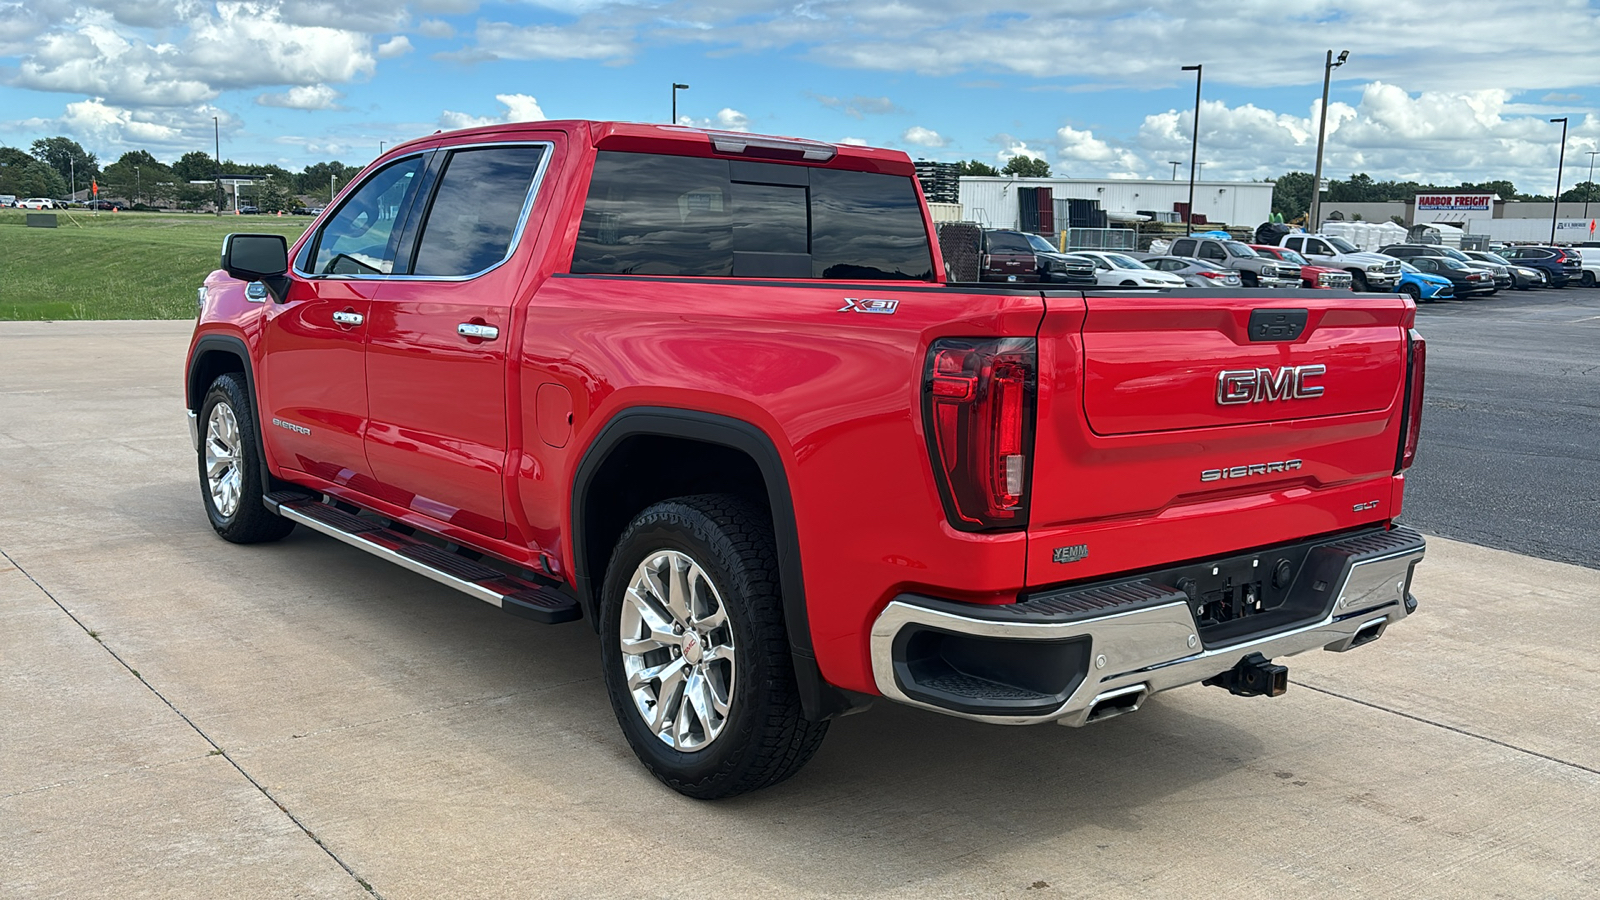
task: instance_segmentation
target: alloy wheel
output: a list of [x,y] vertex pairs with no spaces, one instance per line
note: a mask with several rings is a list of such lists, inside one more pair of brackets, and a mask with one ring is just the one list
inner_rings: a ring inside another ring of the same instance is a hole
[[693,558],[677,550],[663,550],[649,554],[635,570],[622,602],[619,635],[624,671],[634,707],[648,729],[666,745],[684,753],[701,750],[719,737],[728,721],[735,675],[734,637],[722,597],[702,567]]
[[231,406],[223,401],[213,407],[208,420],[204,447],[205,455],[207,485],[212,502],[219,514],[225,518],[232,517],[239,507],[242,483],[239,424]]

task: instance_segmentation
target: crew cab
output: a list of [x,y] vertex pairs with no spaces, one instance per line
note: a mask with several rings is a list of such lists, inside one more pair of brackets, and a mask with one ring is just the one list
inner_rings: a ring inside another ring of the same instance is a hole
[[1284,234],[1279,245],[1295,251],[1315,264],[1341,269],[1349,273],[1353,281],[1353,289],[1358,292],[1376,291],[1387,292],[1396,290],[1401,274],[1400,261],[1392,257],[1363,251],[1338,236],[1298,233]]
[[1408,298],[1357,298],[1345,291],[1281,292],[949,283],[911,160],[903,152],[672,126],[544,120],[437,134],[392,148],[355,178],[291,247],[280,234],[231,234],[203,287],[184,374],[203,508],[220,538],[242,544],[279,540],[299,525],[539,624],[587,620],[600,635],[599,664],[615,718],[638,759],[663,782],[692,797],[720,798],[778,783],[810,759],[834,718],[882,698],[984,723],[1081,725],[1135,712],[1152,693],[1202,681],[1244,696],[1279,696],[1287,687],[1286,655],[1363,646],[1409,615],[1423,538],[1395,522],[1419,436],[1426,351]]
[[1301,283],[1300,267],[1281,262],[1274,257],[1263,256],[1246,244],[1235,240],[1197,235],[1173,239],[1166,252],[1171,256],[1195,258],[1237,271],[1244,287],[1298,288]]

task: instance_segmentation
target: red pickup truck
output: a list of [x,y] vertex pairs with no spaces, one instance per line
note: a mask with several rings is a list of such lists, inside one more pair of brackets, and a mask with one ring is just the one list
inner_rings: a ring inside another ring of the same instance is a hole
[[1154,692],[1201,681],[1244,695],[1282,694],[1287,671],[1272,659],[1317,648],[1343,651],[1375,639],[1416,606],[1408,587],[1424,541],[1395,522],[1418,435],[1425,353],[1409,300],[1320,292],[1150,290],[946,283],[934,229],[908,157],[887,150],[641,124],[551,121],[441,133],[394,148],[365,170],[291,247],[274,235],[231,235],[204,286],[184,376],[205,509],[218,534],[238,544],[279,539],[301,524],[526,618],[552,624],[586,617],[602,637],[601,663],[615,714],[636,755],[661,780],[691,797],[724,797],[782,781],[814,754],[831,720],[879,697],[987,723],[1080,725],[1135,711]]

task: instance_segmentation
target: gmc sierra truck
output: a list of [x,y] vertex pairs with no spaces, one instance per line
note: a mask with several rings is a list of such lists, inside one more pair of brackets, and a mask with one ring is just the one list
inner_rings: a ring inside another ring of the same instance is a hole
[[1425,356],[1410,300],[1342,292],[1167,290],[946,283],[934,229],[908,156],[885,150],[654,125],[550,120],[437,134],[393,148],[354,179],[291,248],[280,235],[231,234],[204,285],[184,375],[204,509],[219,536],[236,544],[280,540],[299,524],[537,623],[588,620],[601,636],[600,664],[616,719],[637,757],[660,780],[690,797],[726,797],[786,779],[813,755],[832,720],[879,697],[985,723],[1082,725],[1134,712],[1154,693],[1202,681],[1248,697],[1284,693],[1288,670],[1272,660],[1318,648],[1343,652],[1378,638],[1416,606],[1409,588],[1425,542],[1395,521],[1418,440]]

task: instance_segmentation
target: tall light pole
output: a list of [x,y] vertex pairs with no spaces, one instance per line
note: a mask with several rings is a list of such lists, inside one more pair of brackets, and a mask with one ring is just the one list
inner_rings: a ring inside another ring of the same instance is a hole
[[70,198],[72,202],[76,203],[75,176],[75,157],[69,157],[69,172],[71,193]]
[[1173,166],[1172,179],[1174,182],[1176,179],[1177,167],[1181,165],[1181,161],[1166,161]]
[[671,124],[677,125],[677,116],[676,95],[679,90],[684,90],[689,89],[690,85],[673,82],[671,91],[672,101],[671,107],[672,111]]
[[1191,171],[1189,183],[1189,189],[1188,212],[1186,218],[1186,232],[1193,233],[1194,200],[1197,159],[1198,126],[1201,98],[1201,87],[1203,75],[1203,64],[1200,65],[1183,66],[1182,71],[1196,71],[1196,98],[1193,117],[1193,130],[1191,152]]
[[1595,159],[1596,155],[1600,155],[1600,151],[1586,151],[1591,158],[1589,170],[1589,176],[1585,193],[1584,218],[1589,219],[1589,199],[1595,188],[1593,177]]
[[1203,178],[1203,168],[1206,163],[1198,163],[1199,177]]
[[220,158],[220,132],[219,117],[214,116],[214,132],[216,153],[215,157],[217,165],[215,182],[216,192],[215,215],[219,217],[222,213],[222,188],[221,184],[222,174],[222,166]]
[[1555,244],[1561,188],[1561,178],[1564,165],[1564,153],[1568,124],[1568,117],[1549,119],[1551,123],[1559,122],[1563,125],[1561,145],[1558,160],[1557,180],[1553,205],[1550,244]]
[[133,200],[134,204],[137,205],[139,201],[139,196],[141,192],[142,186],[141,171],[139,166],[135,166],[136,178],[136,188]]
[[1307,227],[1314,232],[1320,225],[1320,201],[1323,159],[1325,143],[1327,111],[1331,78],[1331,72],[1345,63],[1349,55],[1349,50],[1341,51],[1336,61],[1330,48],[1327,52],[1320,118],[1319,131],[1313,186],[1313,191]]

